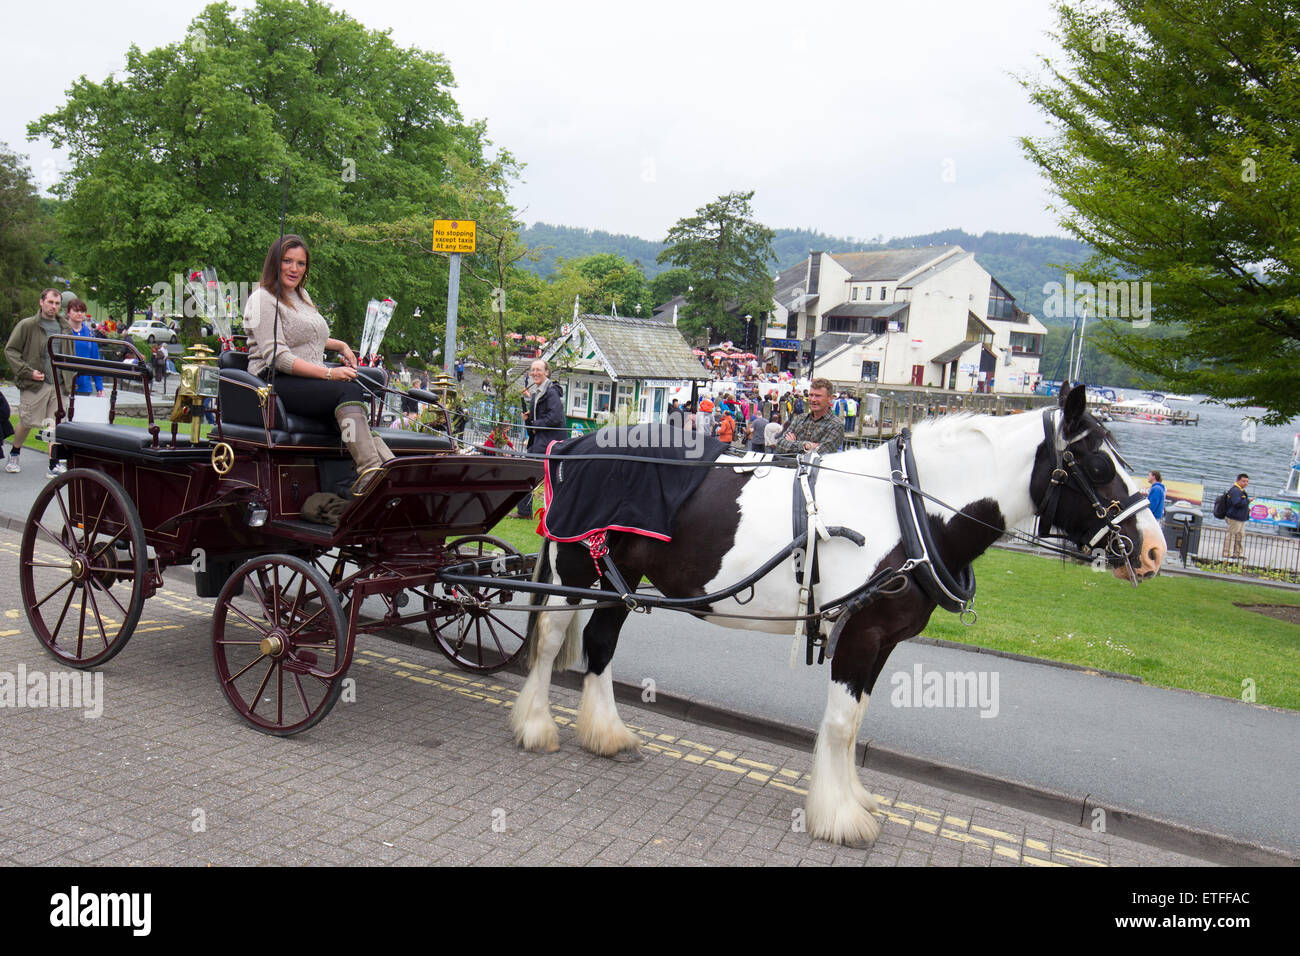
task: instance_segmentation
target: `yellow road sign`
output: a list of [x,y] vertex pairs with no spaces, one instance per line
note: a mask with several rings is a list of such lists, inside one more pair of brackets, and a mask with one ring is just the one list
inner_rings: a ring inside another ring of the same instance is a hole
[[433,232],[432,250],[436,252],[461,253],[474,253],[476,244],[476,222],[467,220],[435,220]]

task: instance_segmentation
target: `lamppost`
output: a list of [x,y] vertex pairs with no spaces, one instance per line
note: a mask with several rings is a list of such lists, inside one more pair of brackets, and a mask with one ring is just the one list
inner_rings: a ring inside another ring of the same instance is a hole
[[744,347],[744,351],[748,352],[752,352],[753,350],[750,343],[750,332],[752,320],[752,315],[748,313],[745,317],[746,325],[746,331]]

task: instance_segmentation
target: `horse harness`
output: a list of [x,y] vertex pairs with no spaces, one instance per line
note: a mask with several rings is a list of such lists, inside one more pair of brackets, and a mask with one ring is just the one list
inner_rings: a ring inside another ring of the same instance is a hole
[[[900,594],[913,582],[936,606],[960,615],[962,624],[973,625],[978,617],[972,606],[976,585],[972,566],[966,565],[955,574],[944,563],[935,545],[911,447],[910,430],[905,427],[889,445],[890,475],[905,556],[902,566],[882,569],[860,587],[815,612],[811,592],[805,602],[803,576],[796,564],[796,580],[800,585],[799,618],[791,654],[791,666],[806,622],[808,627],[806,663],[813,664],[813,646],[819,647],[818,663],[833,655],[848,619],[880,597]],[[1120,523],[1149,506],[1147,497],[1137,492],[1104,505],[1095,488],[1115,479],[1115,462],[1101,449],[1079,456],[1068,447],[1087,433],[1067,439],[1051,408],[1043,412],[1044,433],[1054,457],[1048,492],[1038,510],[1037,538],[1065,537],[1083,551],[1092,551],[1105,536],[1106,550],[1131,564],[1133,541],[1121,532]],[[1065,483],[1073,483],[1090,501],[1097,521],[1076,538],[1050,534]],[[801,493],[807,496],[809,554],[817,539],[811,532],[816,504],[811,501],[814,479],[795,481],[795,515],[799,514]],[[833,622],[829,636],[822,638],[817,622],[820,617]],[[1115,448],[1107,442],[1110,452],[1131,470]],[[816,565],[813,553],[811,583],[816,584]],[[796,521],[796,540],[800,529]]]
[[[844,536],[861,548],[866,539],[854,529],[826,526],[819,515],[814,493],[821,457],[815,452],[798,458],[792,494],[792,544],[786,548],[793,555],[795,580],[799,590],[790,664],[794,666],[802,638],[806,664],[821,663],[833,655],[847,621],[879,598],[897,596],[913,584],[935,605],[960,616],[963,624],[973,625],[978,617],[972,607],[977,582],[969,563],[954,573],[943,561],[935,543],[911,446],[911,430],[904,428],[888,448],[896,511],[905,558],[899,568],[884,567],[856,589],[818,608],[814,588],[818,581],[817,542]],[[1044,434],[1054,456],[1049,488],[1038,509],[1038,538],[1064,537],[1082,551],[1091,551],[1106,536],[1106,550],[1130,563],[1134,543],[1120,530],[1120,523],[1147,507],[1147,497],[1137,492],[1104,505],[1095,489],[1116,477],[1115,463],[1101,448],[1078,456],[1068,447],[1088,433],[1066,438],[1051,409],[1043,413]],[[1073,484],[1088,498],[1097,520],[1077,538],[1050,534],[1065,484]],[[604,587],[617,593],[629,610],[647,610],[619,574],[602,536],[583,542],[590,548]],[[822,621],[832,622],[829,635],[822,636]],[[1109,442],[1110,453],[1129,468]],[[1047,545],[1071,557],[1077,554]]]

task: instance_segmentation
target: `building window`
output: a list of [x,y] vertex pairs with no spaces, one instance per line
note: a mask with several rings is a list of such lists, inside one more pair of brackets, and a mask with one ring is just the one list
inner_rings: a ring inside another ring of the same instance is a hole
[[576,380],[571,380],[569,391],[569,414],[574,417],[585,418],[589,417],[588,413],[589,383],[584,381]]
[[1009,343],[1012,354],[1042,355],[1042,348],[1043,336],[1036,334],[1011,332]]
[[874,383],[879,381],[880,361],[862,361],[861,380]]
[[995,280],[990,280],[990,292],[987,313],[988,318],[995,319],[1011,320],[1016,318],[1017,309],[1014,298]]
[[851,301],[857,301],[859,291],[857,287],[853,287],[851,290]]
[[886,301],[886,288],[883,284],[880,288],[880,293],[879,297],[880,301]]
[[611,408],[612,382],[605,381],[603,382],[596,382],[594,390],[594,402],[593,413],[596,414],[608,413]]
[[616,408],[620,408],[633,405],[634,399],[634,384],[629,384],[619,383],[618,387]]

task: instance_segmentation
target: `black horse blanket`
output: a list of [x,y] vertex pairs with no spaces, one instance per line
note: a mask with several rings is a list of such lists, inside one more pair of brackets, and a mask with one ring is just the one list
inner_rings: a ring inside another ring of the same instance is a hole
[[[624,531],[669,541],[676,512],[709,473],[705,463],[715,461],[728,447],[714,438],[664,425],[644,425],[604,428],[592,434],[551,444],[545,468],[545,509],[538,531],[548,539],[565,542],[579,541],[599,532]],[[580,456],[611,456],[633,457],[637,460],[575,460]],[[655,462],[687,462],[682,465]]]

